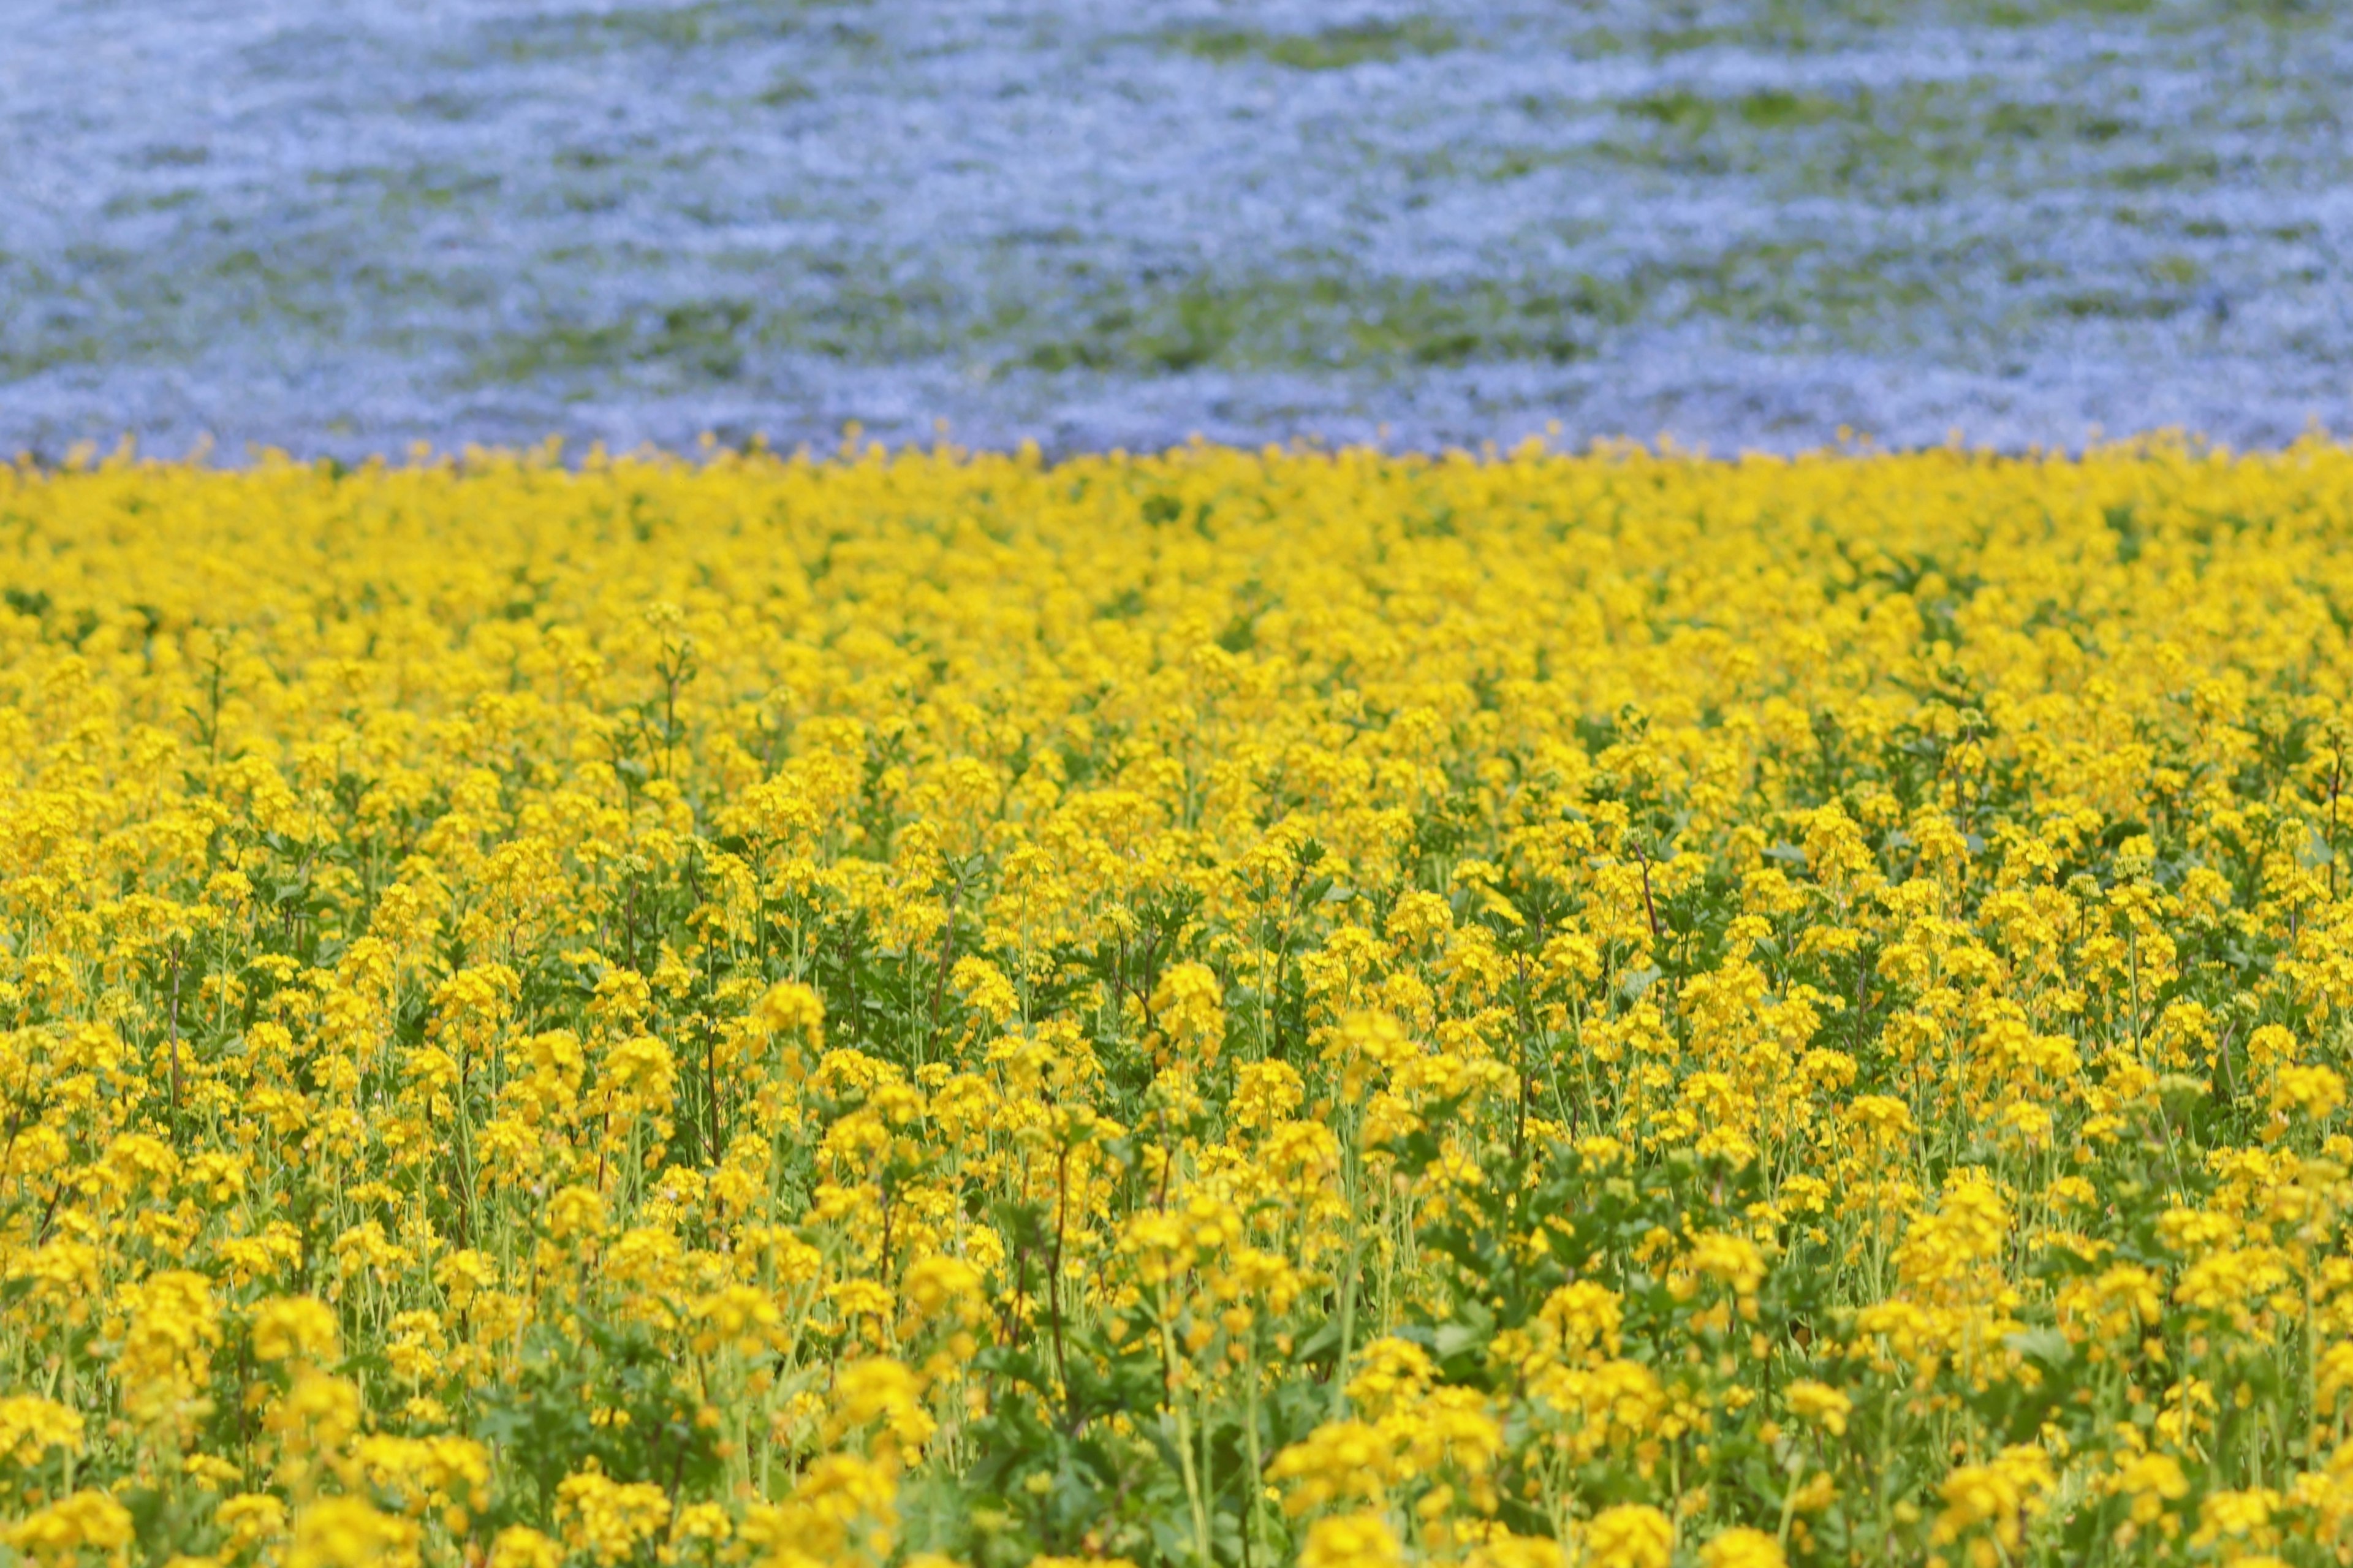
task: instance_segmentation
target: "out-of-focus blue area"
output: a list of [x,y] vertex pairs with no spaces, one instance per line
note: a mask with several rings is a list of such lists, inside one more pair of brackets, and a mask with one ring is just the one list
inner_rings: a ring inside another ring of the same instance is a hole
[[683,444],[702,431],[831,444],[849,420],[885,438],[1079,447],[1315,437],[1408,445],[1666,433],[1715,448],[1819,445],[1846,423],[1890,443],[2049,444],[2175,425],[2251,445],[2353,424],[2353,142],[2343,121],[2353,69],[2353,13],[2329,0],[1494,0],[1423,5],[754,0],[619,5],[283,0],[11,0],[0,25],[0,452],[135,434],[149,451],[180,452],[202,435],[336,454],[544,437]]

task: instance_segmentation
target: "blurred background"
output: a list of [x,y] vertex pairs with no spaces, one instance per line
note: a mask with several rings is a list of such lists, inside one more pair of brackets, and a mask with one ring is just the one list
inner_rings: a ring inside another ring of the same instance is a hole
[[2328,0],[1432,0],[1418,5],[767,0],[617,4],[279,0],[0,1],[0,451],[57,455],[84,438],[176,456],[204,436],[335,456],[481,440],[836,442],[848,421],[883,439],[1080,447],[1314,438],[1415,447],[1662,434],[1715,450],[1822,445],[1846,425],[1888,444],[2059,445],[2168,426],[2254,445],[2352,425],[2353,10]]

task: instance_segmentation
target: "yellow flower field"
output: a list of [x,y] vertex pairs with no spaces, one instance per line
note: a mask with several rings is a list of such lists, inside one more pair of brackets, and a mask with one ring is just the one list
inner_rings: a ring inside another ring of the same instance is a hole
[[405,466],[0,469],[0,1553],[38,1564],[751,1564],[1693,1565],[2353,1561],[2353,1159],[2343,1075],[2352,991],[2353,450],[2316,444],[2253,458],[2161,444],[2064,460],[1928,454],[1715,462],[1640,453],[1399,459],[1366,453],[617,458],[482,454]]

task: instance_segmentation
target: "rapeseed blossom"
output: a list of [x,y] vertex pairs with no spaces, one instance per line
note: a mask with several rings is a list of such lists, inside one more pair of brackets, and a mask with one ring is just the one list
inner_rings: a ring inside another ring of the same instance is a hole
[[2352,961],[2353,452],[2314,442],[2261,458],[2162,442],[2068,458],[1259,454],[595,457],[566,469],[549,452],[220,471],[121,460],[0,472],[0,1552],[32,1563],[1001,1568],[1070,1563],[1799,1568],[1873,1563],[2340,1563],[2353,1557]]

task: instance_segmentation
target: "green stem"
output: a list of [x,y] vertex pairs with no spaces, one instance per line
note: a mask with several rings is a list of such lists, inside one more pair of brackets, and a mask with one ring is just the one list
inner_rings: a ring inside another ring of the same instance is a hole
[[1211,1568],[1210,1542],[1207,1507],[1196,1463],[1184,1396],[1179,1382],[1171,1316],[1164,1289],[1158,1324],[1167,1384],[1169,1407],[1176,1426],[1176,1447],[1194,1526],[1196,1561],[1204,1568]]

